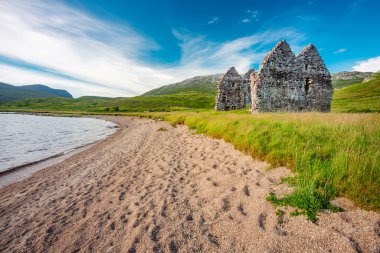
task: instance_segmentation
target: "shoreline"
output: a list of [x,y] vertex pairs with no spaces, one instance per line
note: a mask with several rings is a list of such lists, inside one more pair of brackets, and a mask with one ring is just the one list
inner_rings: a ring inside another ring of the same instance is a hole
[[113,133],[99,140],[79,146],[70,150],[65,151],[36,161],[30,162],[9,168],[3,171],[0,171],[0,189],[5,187],[9,185],[23,180],[29,177],[36,172],[57,164],[64,161],[69,158],[81,152],[86,150],[99,143],[109,138],[118,132],[122,126],[117,122],[98,115],[73,115],[67,116],[56,114],[51,114],[47,115],[42,113],[22,113],[4,112],[0,113],[15,114],[20,114],[40,116],[61,117],[96,118],[96,119],[108,121],[117,124],[117,130]]
[[[61,153],[41,160],[22,165],[14,167],[5,171],[0,172],[0,189],[12,184],[19,182],[31,176],[38,171],[42,170],[55,165],[68,159],[74,155],[78,154],[83,151],[104,140],[104,139],[85,145],[81,146],[70,151],[65,153]],[[105,137],[108,138],[109,136]]]
[[281,208],[283,214],[277,215],[279,209],[266,200],[266,196],[271,192],[281,195],[293,190],[285,184],[279,184],[283,178],[292,175],[290,171],[282,167],[267,170],[269,164],[257,160],[234,149],[230,143],[200,135],[195,135],[185,126],[172,127],[169,123],[134,117],[124,117],[108,116],[123,126],[127,124],[128,128],[122,127],[113,135],[57,164],[38,171],[24,180],[0,189],[0,252],[78,252],[82,251],[101,252],[309,252],[376,252],[380,247],[380,214],[348,206],[345,212],[333,213],[325,211],[321,213],[317,224],[312,223],[303,216],[292,217],[293,207]]

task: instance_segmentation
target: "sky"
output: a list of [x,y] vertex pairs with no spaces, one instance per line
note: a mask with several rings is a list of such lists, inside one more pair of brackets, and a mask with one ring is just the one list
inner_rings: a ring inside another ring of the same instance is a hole
[[338,1],[324,0],[271,0],[194,0],[190,1],[166,0],[96,0],[0,0],[0,81],[14,85],[37,84],[44,84],[54,88],[65,89],[76,97],[87,95],[115,97],[136,96],[157,87],[200,75],[223,73],[233,65],[242,75],[250,68],[258,69],[260,63],[267,53],[279,40],[287,40],[296,55],[310,42],[316,46],[331,73],[342,71],[380,71],[380,20],[377,13],[380,8],[380,0],[342,0]]

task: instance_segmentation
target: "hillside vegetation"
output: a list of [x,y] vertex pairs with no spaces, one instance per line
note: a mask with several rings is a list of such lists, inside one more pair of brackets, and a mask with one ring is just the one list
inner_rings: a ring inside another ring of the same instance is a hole
[[363,83],[359,83],[351,85],[339,90],[335,90],[332,102],[332,111],[339,112],[380,112],[380,73],[374,75],[373,80]]
[[0,110],[5,111],[9,110],[16,111],[23,111],[27,110],[32,111],[83,111],[92,113],[101,112],[105,113],[110,112],[120,112],[118,111],[131,112],[158,111],[178,111],[200,109],[212,109],[214,105],[215,96],[196,92],[188,92],[169,95],[145,96],[140,96],[128,98],[115,98],[93,97],[83,97],[75,99],[57,98],[49,98],[27,99],[20,101],[15,101],[10,103],[0,104]]
[[71,94],[64,90],[53,89],[47,86],[41,85],[14,86],[9,84],[4,83],[0,83],[0,102],[10,102],[18,100],[21,100],[29,98],[42,98],[61,97],[65,97],[72,98]]
[[162,95],[183,93],[190,92],[196,92],[211,95],[216,95],[216,88],[218,81],[220,81],[224,74],[214,74],[216,75],[199,76],[184,80],[184,81],[168,85],[163,86],[156,89],[154,89],[143,94],[143,96]]
[[56,95],[57,97],[72,98],[74,97],[68,92],[68,91],[60,89],[54,89],[49,87],[45,85],[38,84],[35,84],[31,85],[26,85],[20,86],[21,88],[31,90],[42,92],[43,92]]
[[286,180],[295,186],[295,192],[282,198],[278,198],[273,193],[267,197],[277,205],[289,205],[297,207],[312,220],[316,221],[316,212],[321,209],[337,210],[328,201],[337,196],[344,196],[353,199],[358,205],[380,211],[380,114],[292,113],[270,113],[253,115],[243,111],[232,112],[174,113],[160,113],[142,114],[146,117],[158,118],[169,121],[174,125],[179,124],[185,124],[198,133],[205,134],[214,138],[219,138],[231,143],[239,150],[243,151],[258,159],[265,160],[270,163],[272,167],[285,166],[291,169],[296,173],[296,178]]
[[373,74],[372,72],[368,72],[348,71],[342,71],[344,72],[340,72],[334,73],[332,75],[332,84],[334,89],[339,89],[343,88],[352,84],[359,83],[363,82],[365,79],[370,78]]

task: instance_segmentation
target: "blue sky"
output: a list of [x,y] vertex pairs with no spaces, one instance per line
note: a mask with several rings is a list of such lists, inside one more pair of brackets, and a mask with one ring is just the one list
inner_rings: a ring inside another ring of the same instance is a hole
[[225,72],[231,66],[235,66],[242,74],[252,66],[257,70],[259,64],[268,51],[280,40],[286,39],[290,44],[294,52],[298,53],[307,44],[312,43],[317,47],[331,73],[346,70],[371,71],[380,70],[380,37],[378,11],[380,7],[380,0],[316,1],[273,1],[256,0],[226,1],[204,1],[197,0],[189,1],[149,0],[151,1],[67,0],[56,1],[48,0],[0,0],[0,81],[18,85],[34,83],[42,83],[57,88],[67,89],[75,96],[89,95],[108,96],[131,96],[138,95],[153,88],[194,76]]

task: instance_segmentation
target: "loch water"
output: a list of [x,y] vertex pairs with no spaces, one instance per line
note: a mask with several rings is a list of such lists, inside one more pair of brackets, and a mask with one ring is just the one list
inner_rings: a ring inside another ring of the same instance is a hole
[[60,117],[31,115],[8,113],[0,113],[0,173],[9,170],[13,168],[43,160],[48,158],[67,153],[81,147],[100,140],[110,135],[116,131],[116,123],[94,118],[74,117]]

